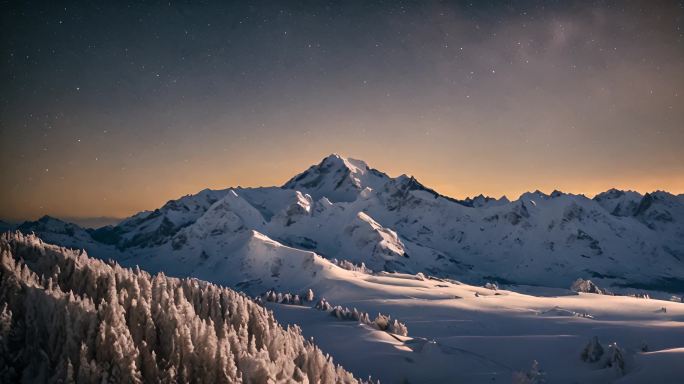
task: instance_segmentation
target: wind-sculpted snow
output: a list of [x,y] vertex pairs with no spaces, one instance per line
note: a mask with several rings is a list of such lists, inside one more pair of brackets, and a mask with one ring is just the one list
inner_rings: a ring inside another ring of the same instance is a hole
[[168,278],[163,273],[153,276],[138,269],[125,269],[116,264],[90,258],[84,253],[46,244],[33,235],[17,233],[3,233],[0,244],[0,382],[47,383],[176,383],[357,383],[350,373],[336,365],[313,344],[304,340],[298,327],[281,328],[271,313],[242,294],[200,280]]
[[641,195],[635,192],[611,190],[592,198],[555,191],[548,195],[539,191],[524,194],[514,201],[478,196],[472,199],[458,200],[444,196],[406,175],[392,178],[360,161],[332,155],[292,179],[282,187],[234,188],[216,191],[207,190],[169,202],[157,210],[138,214],[116,226],[87,231],[50,218],[22,225],[25,231],[34,231],[45,239],[63,245],[81,247],[131,265],[137,263],[153,271],[170,270],[183,276],[226,276],[220,282],[233,281],[247,251],[257,249],[252,233],[257,232],[276,248],[309,251],[328,259],[348,260],[377,271],[418,272],[480,284],[486,281],[539,285],[567,288],[578,278],[590,279],[611,290],[643,289],[681,293],[684,288],[684,197],[658,192]]

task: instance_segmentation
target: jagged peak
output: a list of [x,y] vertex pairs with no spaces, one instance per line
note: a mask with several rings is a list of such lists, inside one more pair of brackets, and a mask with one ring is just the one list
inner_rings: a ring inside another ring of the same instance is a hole
[[63,222],[64,221],[60,219],[46,214],[36,220],[36,221],[41,222],[55,221],[59,222]]
[[443,195],[432,189],[426,186],[419,181],[415,177],[405,174],[403,174],[395,178],[391,179],[391,182],[387,185],[392,185],[400,190],[407,191],[422,191],[427,193],[431,195],[435,198],[443,198],[453,202],[456,202],[462,205],[462,201]]
[[526,192],[520,195],[518,199],[518,200],[529,199],[546,199],[550,197],[550,196],[543,192],[538,189],[534,190],[536,191],[530,192]]
[[477,208],[488,206],[492,204],[499,205],[505,204],[510,202],[504,195],[499,199],[485,195],[481,193],[477,195],[472,197],[467,197],[464,199],[459,201],[460,204],[470,207]]
[[29,220],[24,221],[19,227],[24,227],[37,224],[57,224],[66,226],[70,225],[78,227],[78,225],[58,218],[56,217],[45,214],[39,218],[33,221]]
[[403,174],[393,179],[394,183],[398,185],[406,186],[413,189],[427,189],[424,185],[417,180],[414,176],[405,174]]
[[657,198],[663,198],[667,199],[676,197],[677,196],[669,192],[661,190],[657,190],[646,194],[653,196]]
[[402,183],[414,180],[416,180],[414,176],[406,174],[401,174],[394,179],[398,181],[396,182]]
[[490,201],[497,200],[496,198],[485,195],[481,193],[477,195],[472,197],[466,197],[465,201],[472,201],[479,200]]
[[340,154],[333,153],[322,160],[319,164],[319,166],[330,166],[330,165],[347,168],[353,173],[364,173],[370,169],[367,163],[361,160],[351,158],[339,155]]
[[284,184],[281,188],[299,190],[309,194],[317,200],[324,197],[336,202],[345,201],[354,201],[366,187],[376,191],[383,186],[390,178],[385,174],[369,167],[364,161],[341,156],[337,154],[331,154],[323,159],[320,163],[313,165]]
[[623,190],[615,188],[611,188],[603,192],[596,194],[593,198],[593,200],[599,201],[607,199],[613,199],[628,195],[631,195],[631,197],[640,198],[644,196],[638,192],[631,190]]
[[84,229],[78,225],[49,215],[45,215],[34,221],[27,220],[14,228],[24,232],[42,232],[44,231],[61,234],[66,234],[72,236],[77,232],[84,231]]
[[620,190],[615,188],[610,188],[610,189],[604,192],[602,192],[594,196],[594,200],[599,200],[607,198],[616,198],[625,195],[625,191]]
[[667,205],[677,202],[678,198],[676,195],[670,193],[665,191],[657,190],[657,191],[645,193],[639,202],[639,205],[635,213],[635,215],[642,213],[650,207],[653,203],[658,201],[662,202]]

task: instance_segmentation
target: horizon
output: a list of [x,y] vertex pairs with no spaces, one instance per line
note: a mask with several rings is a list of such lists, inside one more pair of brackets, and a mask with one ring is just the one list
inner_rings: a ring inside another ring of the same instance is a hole
[[[194,195],[206,189],[217,190],[225,190],[239,188],[259,188],[280,187],[288,181],[306,170],[311,166],[319,165],[320,161],[311,164],[310,166],[295,172],[288,178],[281,183],[272,185],[257,185],[251,186],[237,185],[214,188],[204,188],[168,199],[167,199],[153,207],[149,207],[120,216],[72,216],[46,213],[31,217],[10,218],[0,217],[1,220],[11,224],[19,224],[29,221],[35,221],[47,216],[71,223],[77,224],[82,227],[95,228],[107,225],[113,225],[138,213],[146,211],[152,211],[163,206],[167,202],[179,199],[185,196],[189,196]],[[624,192],[635,192],[643,196],[648,193],[665,192],[676,196],[684,194],[660,189],[652,190],[644,192],[632,189],[627,189],[611,187],[591,194],[572,192],[556,188],[549,190],[544,190],[536,188],[526,190],[515,196],[502,195],[498,196],[489,195],[484,193],[475,194],[461,197],[454,196],[444,193],[428,184],[422,182],[420,178],[413,175],[404,173],[396,174],[390,174],[369,164],[363,159],[356,158],[337,153],[332,153],[321,158],[322,160],[332,156],[338,156],[344,159],[350,159],[364,162],[369,168],[385,173],[391,178],[396,178],[403,175],[413,177],[427,187],[446,197],[460,200],[464,200],[481,196],[498,199],[506,198],[512,202],[520,199],[524,194],[540,192],[548,196],[555,191],[572,195],[584,196],[589,199],[593,199],[599,194],[613,190],[618,190]]]

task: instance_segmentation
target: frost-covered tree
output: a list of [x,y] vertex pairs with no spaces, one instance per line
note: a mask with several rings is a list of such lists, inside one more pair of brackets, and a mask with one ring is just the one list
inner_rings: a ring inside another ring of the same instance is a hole
[[325,298],[321,298],[315,305],[315,308],[320,310],[324,310],[327,311],[332,309],[332,306],[327,302]]
[[546,383],[545,377],[545,373],[541,369],[539,365],[538,361],[534,360],[530,369],[526,372],[514,372],[512,380],[513,384],[542,384]]
[[339,260],[335,258],[331,260],[332,263],[344,269],[352,271],[359,272],[366,274],[374,274],[373,270],[366,267],[365,263],[362,262],[358,265],[351,262],[347,260]]
[[608,346],[608,350],[605,361],[604,366],[608,368],[613,368],[619,375],[623,375],[625,372],[625,362],[624,351],[615,343],[613,343]]
[[[582,360],[589,363],[597,363],[597,365],[603,368],[611,368],[615,370],[619,376],[625,374],[625,351],[614,342],[610,344],[605,348],[601,345],[597,337],[593,337],[583,350],[581,356]],[[642,343],[641,350],[646,351],[648,350],[648,346],[644,343]]]
[[[281,304],[298,305],[303,305],[304,303],[301,297],[297,294],[277,292],[274,290],[269,290],[254,299],[257,303],[262,304],[265,302],[272,302]],[[310,289],[309,291],[313,298],[313,293]],[[307,301],[312,301],[313,299]]]
[[390,323],[389,332],[395,334],[403,336],[408,336],[408,330],[407,326],[403,323],[402,323],[395,319],[394,321]]
[[312,289],[308,289],[305,295],[304,294],[305,301],[310,302],[312,302],[314,299],[315,298],[314,293]]
[[379,330],[403,336],[408,336],[408,329],[406,325],[396,320],[392,320],[389,315],[378,314],[378,315],[372,322],[368,314],[368,313],[360,311],[355,308],[350,309],[346,307],[336,306],[333,307],[325,298],[322,298],[316,303],[315,308],[322,311],[329,311],[331,315],[341,320],[351,320],[374,327]]
[[581,358],[583,361],[591,363],[599,361],[602,357],[604,353],[604,350],[598,339],[595,335],[588,343],[583,350],[581,354]]
[[[115,263],[89,258],[85,253],[45,244],[33,235],[7,233],[0,236],[0,383],[48,383],[266,383],[357,383],[356,379],[303,337],[298,327],[280,327],[271,312],[255,303],[243,294],[199,280],[170,278],[160,274],[153,276],[139,269],[124,269]],[[289,295],[288,302],[302,302],[298,295]]]
[[390,326],[390,317],[379,313],[376,317],[373,322],[376,327],[380,330],[388,330]]

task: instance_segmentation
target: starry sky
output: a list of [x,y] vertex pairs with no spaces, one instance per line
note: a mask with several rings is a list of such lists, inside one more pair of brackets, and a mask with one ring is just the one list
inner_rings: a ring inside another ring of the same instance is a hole
[[480,194],[515,197],[528,190],[559,190],[590,195],[614,187],[645,192],[659,189],[684,194],[684,2],[680,1],[519,1],[428,2],[388,1],[126,2],[0,1],[0,179],[0,218],[7,220],[33,219],[44,214],[66,217],[123,217],[207,187],[278,185],[332,152],[361,159],[393,176],[407,172],[441,193],[460,198]]

